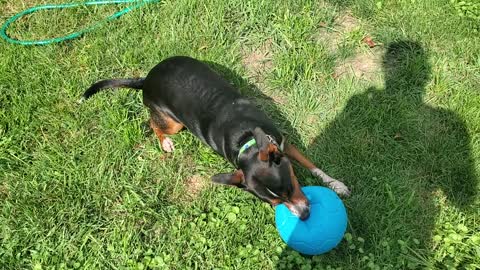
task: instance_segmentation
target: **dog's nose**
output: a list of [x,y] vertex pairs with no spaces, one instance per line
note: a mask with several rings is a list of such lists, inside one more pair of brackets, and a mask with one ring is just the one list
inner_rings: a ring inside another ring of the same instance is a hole
[[307,203],[302,203],[296,204],[286,203],[287,208],[295,215],[301,219],[302,221],[307,219],[310,215],[310,205]]
[[310,206],[308,205],[303,205],[298,208],[300,208],[298,217],[303,221],[307,219],[310,215]]

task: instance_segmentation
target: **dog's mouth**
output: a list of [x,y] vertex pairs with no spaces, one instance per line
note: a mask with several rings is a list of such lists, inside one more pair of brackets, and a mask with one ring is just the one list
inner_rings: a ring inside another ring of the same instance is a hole
[[307,198],[306,198],[302,200],[296,200],[296,202],[292,202],[292,200],[287,199],[275,198],[274,199],[270,199],[266,200],[265,201],[270,203],[274,208],[278,205],[283,203],[288,208],[290,212],[302,220],[302,221],[307,219],[310,215],[310,204]]
[[294,203],[296,204],[289,202],[285,202],[285,204],[290,211],[295,215],[301,219],[302,221],[307,219],[310,215],[310,205],[308,201],[304,201],[306,202]]
[[[286,207],[290,210],[290,212],[300,218],[301,220],[305,220],[309,217],[310,213],[310,204],[307,198],[302,194],[301,198],[291,199],[283,198],[270,191],[271,194],[275,196],[275,198],[266,200],[267,201],[274,207],[282,203],[284,203]],[[269,191],[268,187],[266,191]]]

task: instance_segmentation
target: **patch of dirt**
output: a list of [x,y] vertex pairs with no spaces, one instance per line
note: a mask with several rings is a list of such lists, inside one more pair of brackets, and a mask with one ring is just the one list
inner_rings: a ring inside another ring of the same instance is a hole
[[[248,77],[257,85],[261,88],[260,92],[262,92],[277,104],[283,105],[287,103],[287,99],[281,92],[273,93],[276,91],[269,91],[269,86],[265,82],[266,77],[273,69],[273,52],[272,47],[273,41],[269,39],[259,46],[254,48],[250,48],[246,47],[242,49],[242,57],[241,61],[247,72]],[[271,100],[268,98],[267,102]]]
[[2,199],[6,199],[9,195],[9,191],[8,187],[5,183],[0,185],[0,198]]
[[187,177],[186,186],[187,190],[189,194],[195,196],[199,194],[202,191],[206,184],[206,182],[204,178],[198,175],[194,175],[188,178]]
[[360,24],[359,20],[352,15],[351,12],[345,12],[345,13],[335,19],[335,24],[339,26],[339,30],[343,32],[350,32],[354,30],[356,28],[360,26]]
[[188,202],[193,200],[199,196],[199,195],[209,183],[209,181],[203,177],[197,174],[190,176],[184,180],[185,189],[181,192],[183,193],[175,195],[176,199],[175,201],[179,201]]
[[352,57],[348,58],[342,62],[337,64],[334,70],[333,77],[337,79],[347,76],[352,76],[368,80],[372,80],[376,78],[381,72],[382,64],[382,60],[381,56],[383,51],[381,48],[376,48],[366,52],[358,53]]
[[305,121],[309,127],[312,126],[314,126],[318,121],[318,116],[316,115],[309,115],[306,119]]
[[139,69],[135,69],[130,72],[132,75],[132,77],[136,78],[145,77],[144,72],[144,71]]
[[284,96],[279,95],[281,94],[273,94],[275,95],[271,95],[271,97],[276,104],[284,105],[287,104],[287,98]]
[[25,9],[30,8],[36,5],[45,4],[45,1],[33,0],[25,0],[19,1],[11,0],[1,5],[4,6],[0,9],[0,13],[4,15],[12,15],[21,11]]
[[[438,207],[446,207],[447,203],[447,197],[444,192],[440,189],[436,189],[431,193],[423,192],[420,197],[424,200],[422,201],[433,201],[436,205]],[[431,199],[433,196],[434,200]]]
[[[353,56],[348,58],[343,61],[337,63],[334,69],[333,77],[336,79],[340,79],[344,77],[352,76],[368,80],[376,78],[381,71],[382,62],[381,55],[383,54],[383,50],[378,46],[367,51],[360,47]],[[356,31],[361,27],[361,23],[350,11],[346,11],[334,20],[333,26],[321,25],[321,27],[314,39],[326,45],[328,49],[332,54],[336,53],[340,46],[351,32]]]
[[321,23],[319,32],[314,36],[314,39],[327,45],[327,47],[331,52],[335,52],[337,50],[345,36],[347,34],[351,32],[360,27],[360,21],[348,11],[334,19],[334,22],[332,27],[327,26],[325,23]]
[[272,59],[273,55],[271,47],[272,47],[272,40],[268,40],[260,46],[256,48],[251,49],[245,48],[242,52],[242,64],[246,69],[248,74],[256,80],[260,82],[263,81],[267,73],[271,71],[273,67]]

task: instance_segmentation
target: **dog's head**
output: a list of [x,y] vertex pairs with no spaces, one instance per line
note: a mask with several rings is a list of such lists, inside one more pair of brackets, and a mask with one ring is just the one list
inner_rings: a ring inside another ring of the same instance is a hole
[[233,185],[243,189],[274,206],[278,204],[283,203],[296,215],[303,220],[309,217],[310,211],[310,206],[309,202],[302,191],[293,170],[290,160],[285,156],[281,152],[275,144],[269,140],[266,134],[260,128],[256,128],[253,132],[257,147],[252,147],[240,157],[238,163],[239,169],[232,173],[219,174],[212,177],[212,181],[223,184]]

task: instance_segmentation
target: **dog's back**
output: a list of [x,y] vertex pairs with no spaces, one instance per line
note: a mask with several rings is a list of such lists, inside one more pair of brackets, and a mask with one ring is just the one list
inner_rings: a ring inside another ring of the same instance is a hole
[[184,125],[201,140],[209,145],[217,152],[232,161],[236,146],[235,144],[241,136],[247,136],[244,131],[253,129],[260,126],[281,142],[281,135],[273,125],[271,120],[253,103],[244,97],[229,83],[205,64],[192,58],[181,56],[176,56],[163,61],[153,68],[145,79],[143,87],[143,98],[145,105],[154,111],[158,110],[166,113],[176,120]]
[[225,80],[200,61],[188,57],[180,56],[165,59],[151,70],[145,79],[143,87],[143,99],[146,106],[161,110],[166,111],[173,117],[183,124],[193,132],[206,136],[203,132],[207,129],[209,124],[227,107],[231,107],[232,103],[241,97],[239,93]]

